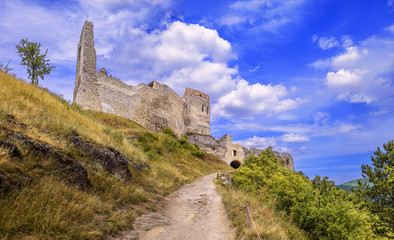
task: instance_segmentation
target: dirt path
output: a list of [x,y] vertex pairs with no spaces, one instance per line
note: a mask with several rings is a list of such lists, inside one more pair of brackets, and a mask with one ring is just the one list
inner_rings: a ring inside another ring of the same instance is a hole
[[190,184],[184,186],[165,199],[164,206],[160,212],[147,214],[136,219],[134,226],[135,230],[126,234],[122,239],[164,240],[179,240],[183,239],[194,240],[229,240],[234,239],[235,234],[235,230],[230,228],[230,223],[228,219],[221,200],[221,196],[217,192],[213,180],[216,174],[212,174],[203,177]]

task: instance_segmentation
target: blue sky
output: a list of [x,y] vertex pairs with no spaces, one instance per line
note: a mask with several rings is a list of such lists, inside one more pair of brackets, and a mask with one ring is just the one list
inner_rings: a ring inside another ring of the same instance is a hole
[[85,20],[93,21],[94,25],[98,68],[105,67],[107,72],[131,85],[156,80],[172,87],[181,96],[185,87],[191,87],[205,92],[211,96],[211,134],[218,139],[225,134],[232,135],[234,141],[249,147],[264,148],[271,145],[276,151],[292,153],[297,171],[304,171],[309,176],[326,175],[338,183],[360,177],[360,164],[370,163],[370,157],[376,148],[394,138],[394,0],[360,0],[288,0],[200,1],[165,0],[91,0],[45,1],[0,0],[0,63],[9,62],[14,74],[27,78],[26,69],[20,65],[15,46],[22,38],[41,43],[44,49],[49,48],[48,57],[57,68],[40,83],[71,102],[75,79],[77,46],[81,29]]

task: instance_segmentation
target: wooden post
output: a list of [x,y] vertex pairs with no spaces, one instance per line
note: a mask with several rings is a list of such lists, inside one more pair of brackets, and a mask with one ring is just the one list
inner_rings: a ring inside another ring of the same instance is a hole
[[247,217],[247,225],[250,230],[251,228],[251,218],[249,212],[249,204],[247,201],[245,204],[246,215]]

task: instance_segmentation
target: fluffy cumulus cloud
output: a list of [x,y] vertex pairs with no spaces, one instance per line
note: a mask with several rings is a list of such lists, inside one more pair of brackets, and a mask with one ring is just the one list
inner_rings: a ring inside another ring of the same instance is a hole
[[375,37],[371,37],[363,41],[356,45],[346,47],[343,52],[331,58],[318,60],[310,65],[318,69],[327,70],[325,82],[327,86],[337,94],[337,99],[352,102],[363,102],[369,104],[375,104],[379,105],[390,104],[389,100],[393,94],[394,90],[392,84],[392,77],[394,73],[394,40]]
[[296,108],[303,101],[300,99],[296,99],[286,98],[288,93],[286,89],[283,85],[263,85],[259,83],[251,84],[242,79],[237,82],[235,89],[227,94],[219,98],[218,102],[214,105],[213,109],[218,115],[230,118],[235,116],[243,118],[248,118],[257,114],[268,114],[277,113]]
[[358,69],[354,71],[350,71],[343,69],[338,70],[340,71],[334,72],[328,72],[326,77],[327,81],[327,85],[330,87],[338,88],[351,87],[357,86],[361,81],[362,77],[362,73],[363,72]]
[[122,40],[123,44],[118,44],[118,48],[114,50],[114,56],[110,63],[114,68],[120,72],[128,83],[133,84],[143,81],[147,83],[151,81],[156,80],[163,82],[171,87],[181,96],[186,86],[198,89],[210,95],[214,98],[219,97],[234,88],[235,82],[233,75],[237,73],[237,69],[228,66],[227,62],[237,57],[232,52],[230,43],[219,36],[216,30],[206,28],[197,24],[188,24],[178,21],[166,25],[168,26],[163,30],[157,30],[149,33],[141,29],[130,28],[126,30]]

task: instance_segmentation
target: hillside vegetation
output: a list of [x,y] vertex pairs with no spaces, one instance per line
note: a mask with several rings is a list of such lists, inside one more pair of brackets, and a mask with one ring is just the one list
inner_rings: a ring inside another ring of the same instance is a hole
[[133,219],[145,211],[156,211],[158,201],[181,186],[194,180],[199,177],[228,167],[225,163],[212,155],[206,154],[195,146],[188,144],[185,138],[176,138],[170,129],[165,129],[162,133],[150,132],[132,121],[113,115],[83,110],[44,89],[26,83],[0,71],[0,239],[102,239],[109,235],[114,235],[124,229],[132,227]]
[[244,164],[231,174],[234,192],[221,186],[220,190],[224,196],[224,200],[229,217],[237,227],[237,239],[256,239],[256,234],[253,229],[247,229],[245,210],[238,200],[250,203],[250,210],[259,233],[264,239],[333,239],[380,239],[373,231],[373,223],[377,217],[369,212],[356,196],[338,188],[335,184],[326,177],[322,178],[317,176],[312,180],[301,174],[284,168],[277,160],[271,149],[268,148],[257,156],[252,155],[244,159]]

